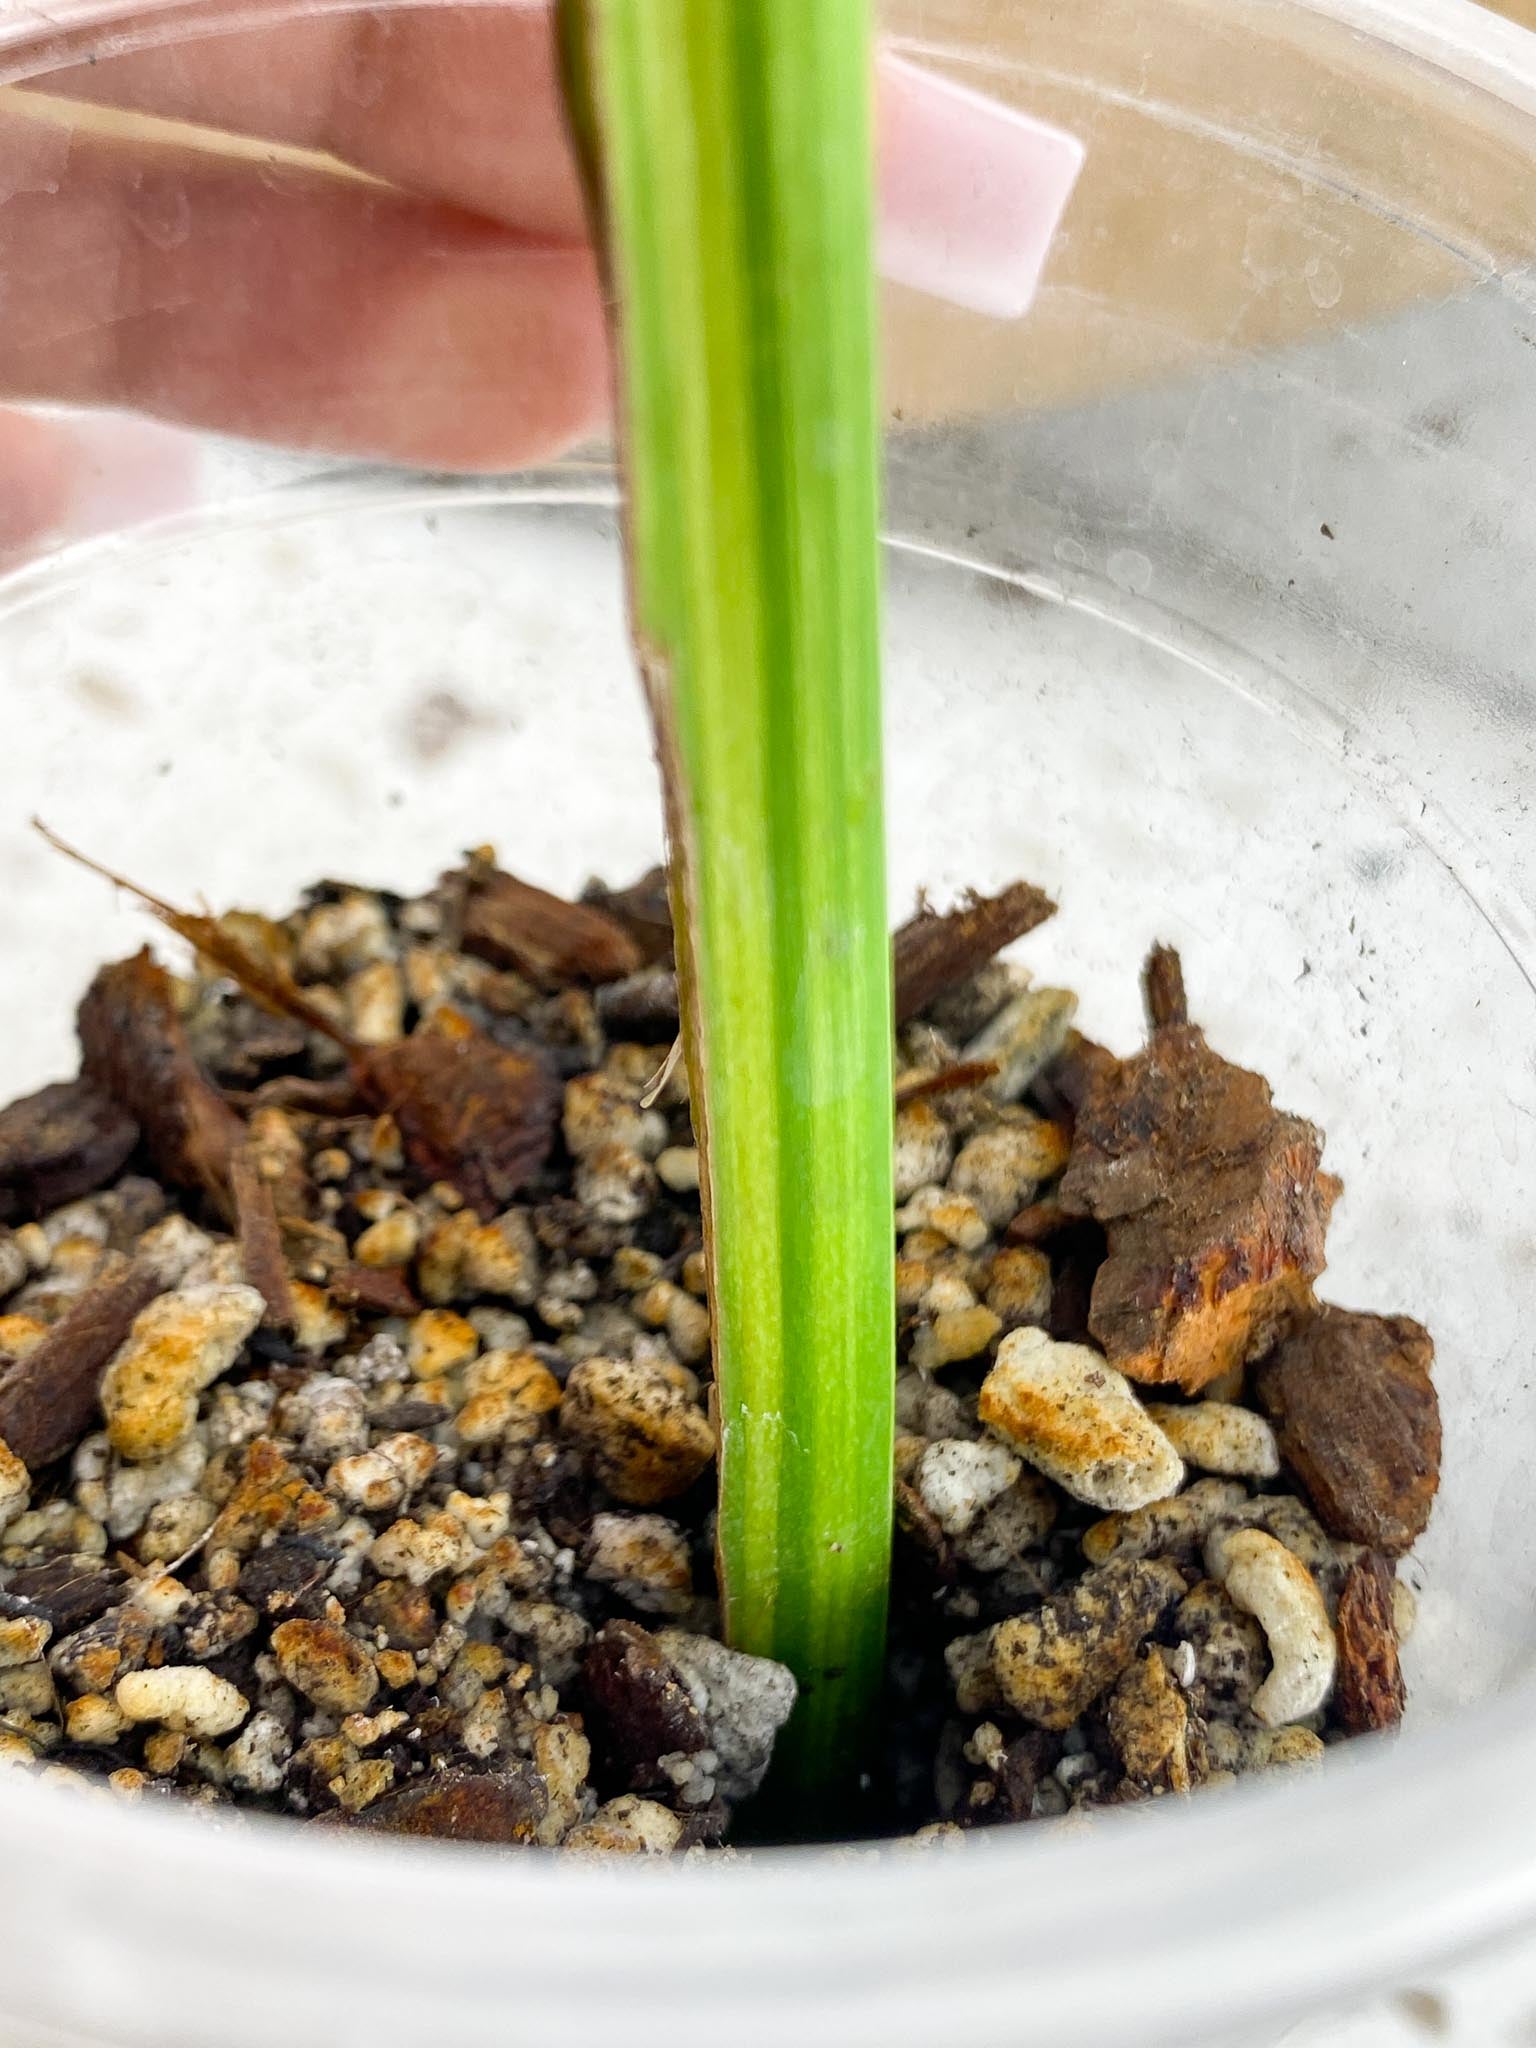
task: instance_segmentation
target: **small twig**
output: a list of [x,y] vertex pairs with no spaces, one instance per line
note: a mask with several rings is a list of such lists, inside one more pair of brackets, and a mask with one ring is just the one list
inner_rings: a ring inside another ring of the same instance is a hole
[[254,955],[211,916],[182,911],[135,882],[71,845],[35,816],[31,820],[34,829],[59,853],[133,896],[160,921],[235,980],[252,1000],[325,1036],[354,1057],[361,1051],[356,1041],[347,1034],[311,1000],[284,970]]
[[208,1543],[215,1525],[211,1523],[207,1529],[178,1557],[162,1568],[165,1575],[176,1576],[194,1558],[203,1550]]

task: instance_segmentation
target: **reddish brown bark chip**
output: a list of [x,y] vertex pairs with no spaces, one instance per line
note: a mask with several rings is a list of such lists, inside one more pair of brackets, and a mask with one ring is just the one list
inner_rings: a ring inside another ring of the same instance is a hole
[[147,1149],[159,1172],[179,1186],[205,1193],[228,1214],[230,1161],[244,1134],[242,1121],[203,1074],[192,1053],[175,1001],[170,977],[145,948],[130,959],[102,968],[81,1002],[77,1017],[85,1077],[136,1120]]
[[1392,1604],[1393,1568],[1388,1558],[1370,1552],[1351,1565],[1340,1594],[1336,1626],[1339,1656],[1334,1704],[1339,1723],[1349,1735],[1392,1729],[1402,1718],[1406,1704],[1406,1690],[1401,1671]]
[[1068,1033],[1064,1049],[1036,1081],[1031,1091],[1032,1097],[1047,1115],[1072,1124],[1095,1084],[1120,1064],[1109,1050],[1075,1030]]
[[29,1468],[36,1469],[69,1451],[98,1419],[98,1396],[102,1373],[140,1311],[166,1288],[165,1278],[146,1262],[123,1267],[119,1260],[117,1270],[98,1278],[34,1349],[18,1360],[0,1380],[0,1437]]
[[1064,1208],[1099,1220],[1108,1234],[1108,1255],[1094,1282],[1088,1326],[1118,1368],[1135,1379],[1196,1389],[1264,1349],[1311,1302],[1311,1283],[1324,1267],[1324,1231],[1340,1184],[1320,1171],[1322,1135],[1306,1121],[1275,1110],[1266,1081],[1214,1054],[1197,1027],[1173,1025],[1159,1030],[1142,1053],[1100,1071],[1090,1085],[1075,1126],[1072,1155],[1058,1194]]
[[242,1145],[231,1154],[231,1183],[236,1229],[246,1281],[260,1292],[267,1304],[266,1322],[272,1327],[291,1328],[295,1315],[295,1306],[272,1185],[262,1174],[252,1146]]
[[530,1765],[499,1771],[479,1771],[461,1766],[386,1794],[369,1805],[352,1824],[364,1830],[414,1837],[508,1846],[533,1843],[548,1811],[548,1795],[544,1783]]
[[561,986],[573,981],[596,984],[619,980],[645,965],[645,955],[623,924],[595,904],[570,902],[489,866],[474,862],[466,872],[462,924],[462,949],[499,967],[512,967],[544,986]]
[[273,1107],[305,1111],[322,1117],[343,1119],[357,1113],[361,1108],[356,1077],[350,1071],[342,1075],[316,1079],[303,1075],[278,1075],[250,1090],[224,1089],[226,1100],[239,1110]]
[[953,912],[936,913],[924,904],[893,936],[896,1022],[904,1023],[924,1010],[941,992],[975,973],[1001,950],[1052,916],[1057,906],[1045,893],[1027,882],[1016,881],[992,898],[971,892]]
[[1327,1305],[1307,1317],[1255,1370],[1252,1391],[1275,1426],[1280,1449],[1329,1533],[1395,1557],[1408,1550],[1427,1525],[1439,1481],[1442,1432],[1437,1398],[1430,1375],[1434,1347],[1427,1330],[1409,1318],[1348,1311]]
[[448,1180],[483,1217],[494,1215],[540,1171],[551,1149],[560,1103],[560,1089],[542,1060],[504,1048],[454,1013],[439,1012],[431,1029],[355,1057],[359,1075],[378,1108],[393,1115],[412,1165],[428,1180]]
[[[377,1109],[393,1113],[411,1163],[430,1179],[450,1180],[482,1214],[493,1214],[540,1168],[550,1149],[559,1102],[558,1086],[543,1062],[503,1048],[455,1011],[439,1010],[429,1029],[379,1049],[356,1043],[296,985],[281,958],[255,951],[240,930],[213,918],[184,912],[92,862],[83,862],[119,885],[132,889],[154,914],[229,975],[257,1002],[329,1037],[345,1049],[359,1089]],[[100,973],[81,1004],[78,1019],[86,1075],[137,1118],[152,1156],[167,1178],[207,1191],[229,1212],[229,1162],[245,1131],[240,1119],[201,1073],[175,1007],[170,978],[145,951]],[[71,858],[84,859],[48,833]],[[477,869],[470,868],[465,886],[472,889]]]
[[1169,1027],[1187,1025],[1189,1017],[1181,960],[1176,949],[1159,942],[1151,950],[1143,967],[1143,991],[1149,1025],[1154,1032]]
[[350,1265],[331,1274],[328,1289],[334,1303],[345,1308],[359,1308],[381,1315],[415,1316],[423,1307],[400,1267],[372,1268]]
[[124,1165],[138,1141],[138,1126],[127,1110],[84,1078],[48,1086],[0,1110],[0,1223],[12,1224],[31,1220],[56,1207],[96,1191],[114,1177]]
[[588,1645],[583,1662],[582,1684],[587,1723],[603,1762],[621,1775],[630,1789],[641,1790],[661,1782],[658,1759],[674,1753],[692,1754],[708,1746],[705,1724],[679,1674],[649,1631],[634,1623],[620,1619],[608,1621]]

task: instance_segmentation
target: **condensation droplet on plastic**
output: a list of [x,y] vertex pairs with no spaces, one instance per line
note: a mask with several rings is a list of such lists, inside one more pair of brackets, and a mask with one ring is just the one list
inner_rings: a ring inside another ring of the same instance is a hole
[[1056,559],[1069,567],[1080,568],[1086,566],[1088,559],[1087,550],[1080,541],[1066,536],[1055,543],[1054,552]]
[[1119,587],[1138,595],[1143,594],[1150,588],[1153,573],[1151,561],[1139,550],[1123,549],[1115,551],[1109,558],[1108,569],[1111,580]]
[[1327,257],[1312,255],[1306,262],[1303,273],[1309,295],[1314,305],[1321,310],[1328,310],[1338,304],[1343,292],[1343,278],[1337,266]]

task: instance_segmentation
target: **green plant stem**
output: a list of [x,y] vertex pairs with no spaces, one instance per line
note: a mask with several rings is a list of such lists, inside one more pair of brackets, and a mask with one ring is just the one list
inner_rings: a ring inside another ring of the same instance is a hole
[[879,675],[878,426],[871,249],[870,34],[867,0],[564,0],[567,67],[596,193],[617,317],[633,619],[666,779],[690,1078],[703,1160],[720,1443],[719,1553],[728,1639],[793,1667],[803,1694],[787,1742],[801,1785],[827,1784],[843,1769],[879,1682],[889,1577],[893,1382],[890,957],[886,922]]

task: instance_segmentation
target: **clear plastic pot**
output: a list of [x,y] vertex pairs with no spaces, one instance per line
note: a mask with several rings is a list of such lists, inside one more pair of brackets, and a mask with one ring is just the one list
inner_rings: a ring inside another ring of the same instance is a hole
[[[232,2043],[528,2038],[871,2044],[893,2039],[1188,2042],[1378,1982],[1536,1916],[1531,1649],[1536,1640],[1536,1545],[1524,1522],[1535,1415],[1526,1313],[1536,1307],[1535,700],[1528,673],[1536,493],[1536,39],[1456,0],[1102,0],[1094,7],[914,0],[887,9],[888,30],[915,60],[1058,122],[1087,143],[1087,163],[1031,315],[1006,322],[896,288],[890,294],[889,600],[892,871],[897,897],[1028,873],[1063,900],[1029,957],[1082,990],[1086,1027],[1124,1047],[1137,1032],[1134,962],[1154,935],[1180,944],[1195,1005],[1219,1047],[1270,1074],[1282,1102],[1319,1119],[1348,1190],[1332,1233],[1331,1299],[1418,1315],[1437,1332],[1447,1430],[1445,1489],[1419,1559],[1411,1725],[1396,1745],[1332,1757],[1322,1773],[1074,1830],[1001,1830],[953,1854],[783,1855],[656,1873],[345,1840],[72,1797],[13,1772],[2,1783],[0,2034],[17,2042]],[[511,867],[557,886],[645,862],[658,845],[656,791],[623,639],[612,476],[600,452],[536,474],[455,481],[203,440],[195,508],[51,552],[0,581],[8,797],[0,813],[8,1091],[68,1070],[71,1002],[96,961],[137,942],[138,920],[27,833],[31,813],[166,891],[273,904],[319,872],[417,886],[464,841],[493,837]],[[0,23],[0,72],[45,88],[89,51],[198,46],[282,10],[88,5]],[[141,352],[179,345],[164,306],[144,308]],[[0,273],[0,330],[39,279]],[[189,231],[160,186],[149,239]],[[367,365],[373,307],[361,299],[352,340]]]

